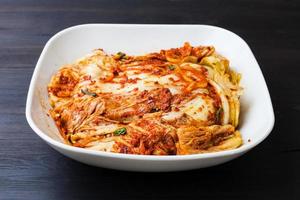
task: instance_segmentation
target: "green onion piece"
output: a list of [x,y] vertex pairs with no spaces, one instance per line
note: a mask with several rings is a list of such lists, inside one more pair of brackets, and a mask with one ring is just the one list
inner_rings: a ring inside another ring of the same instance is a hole
[[81,92],[86,95],[91,95],[89,96],[97,97],[97,94],[95,93],[89,92],[88,89],[81,89]]
[[171,70],[174,70],[175,68],[175,66],[174,65],[170,65],[167,67]]
[[222,107],[221,107],[217,110],[216,115],[216,121],[217,123],[221,123],[221,115],[223,111]]
[[114,135],[119,136],[120,135],[124,135],[128,132],[127,131],[125,127],[118,129],[114,131]]
[[126,55],[126,54],[122,52],[118,52],[116,55],[116,59],[120,59],[119,60],[124,58]]

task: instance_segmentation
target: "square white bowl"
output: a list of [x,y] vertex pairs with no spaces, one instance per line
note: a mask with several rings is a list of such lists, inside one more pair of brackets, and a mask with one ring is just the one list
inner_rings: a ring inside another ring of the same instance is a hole
[[[274,114],[270,97],[264,78],[257,62],[247,43],[237,35],[227,30],[217,27],[205,25],[154,25],[114,24],[87,24],[68,28],[54,35],[46,44],[40,56],[33,74],[28,93],[26,108],[26,118],[32,129],[47,143],[62,154],[79,161],[91,165],[122,170],[141,171],[174,171],[208,167],[229,161],[243,154],[264,140],[272,130],[274,123]],[[219,53],[229,59],[231,67],[242,74],[242,79],[241,83],[244,88],[244,94],[241,99],[241,118],[239,128],[242,134],[244,144],[238,149],[212,153],[190,155],[168,156],[153,156],[121,154],[82,149],[64,144],[52,119],[46,115],[49,108],[47,92],[47,86],[51,77],[62,64],[70,63],[97,48],[102,48],[109,53],[114,53],[121,51],[134,55],[146,53],[183,45],[187,41],[194,45],[213,45]]]

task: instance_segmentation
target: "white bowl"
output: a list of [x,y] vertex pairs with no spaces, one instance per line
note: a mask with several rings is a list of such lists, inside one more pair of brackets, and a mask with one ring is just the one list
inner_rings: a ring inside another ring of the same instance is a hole
[[[171,171],[184,170],[208,167],[229,161],[243,154],[264,140],[272,130],[274,123],[274,115],[271,101],[265,81],[256,59],[245,41],[235,34],[227,30],[218,27],[203,25],[141,25],[99,24],[88,24],[68,28],[58,33],[51,38],[44,47],[33,74],[28,94],[26,108],[26,117],[31,128],[49,145],[66,156],[87,164],[97,166],[122,170],[139,171]],[[168,156],[152,156],[119,154],[82,149],[64,144],[51,118],[46,115],[49,108],[46,88],[51,76],[55,73],[62,64],[70,63],[97,48],[101,48],[110,53],[121,51],[131,54],[140,54],[183,45],[186,40],[193,45],[213,45],[218,52],[229,59],[232,67],[243,75],[242,82],[244,89],[244,94],[241,99],[241,119],[239,128],[242,134],[244,145],[237,149],[211,153],[190,155]]]

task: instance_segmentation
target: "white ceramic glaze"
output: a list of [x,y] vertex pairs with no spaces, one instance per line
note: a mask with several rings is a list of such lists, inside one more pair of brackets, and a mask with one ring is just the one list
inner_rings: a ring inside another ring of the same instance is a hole
[[[266,138],[272,130],[274,123],[274,115],[270,96],[264,78],[257,62],[247,43],[237,35],[227,30],[217,27],[205,25],[144,25],[96,24],[87,24],[68,28],[54,35],[46,44],[41,54],[33,74],[28,94],[26,108],[26,117],[31,128],[47,143],[55,149],[66,156],[87,164],[102,167],[122,170],[139,171],[174,171],[201,168],[220,164],[238,157],[254,147]],[[181,46],[186,40],[193,45],[213,45],[219,53],[228,58],[232,67],[243,75],[241,84],[244,88],[244,94],[241,99],[241,118],[239,127],[245,144],[237,149],[213,153],[175,156],[154,156],[132,155],[102,152],[73,147],[63,143],[51,118],[46,115],[49,108],[46,88],[51,76],[56,72],[61,65],[72,62],[98,48],[102,48],[109,53],[114,53],[121,51],[131,54],[142,54],[168,48]]]

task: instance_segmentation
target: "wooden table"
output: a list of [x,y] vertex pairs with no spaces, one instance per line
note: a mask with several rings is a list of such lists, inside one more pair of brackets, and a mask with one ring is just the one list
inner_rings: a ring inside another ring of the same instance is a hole
[[[39,199],[188,199],[276,199],[293,200],[300,199],[300,127],[300,41],[300,0],[280,0],[268,1],[264,0],[200,1],[184,0],[162,1],[115,0],[111,1],[81,1],[77,0],[63,1],[32,0],[20,1],[0,0],[0,199],[25,199],[30,200]],[[274,130],[267,139],[249,153],[231,162],[211,168],[175,173],[138,173],[117,171],[92,167],[76,162],[63,156],[52,149],[41,140],[27,124],[24,113],[27,92],[33,70],[44,45],[52,35],[64,28],[82,23],[131,23],[210,24],[226,28],[236,33],[245,39],[252,49],[263,71],[272,97],[276,118]]]

